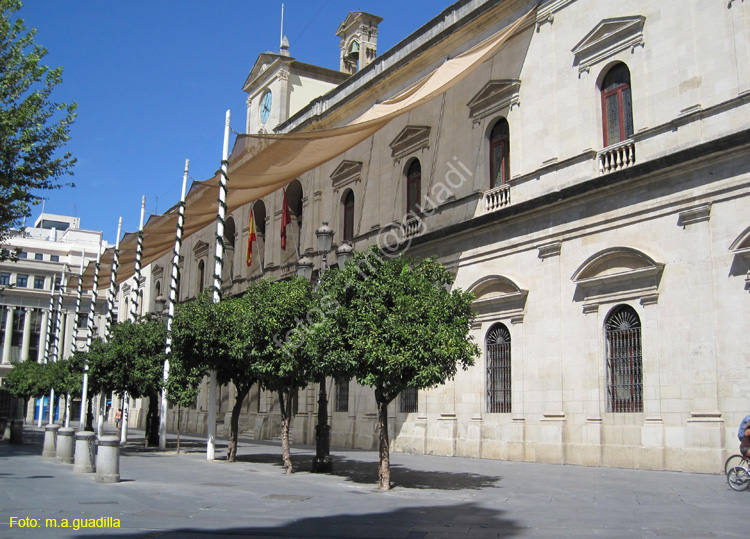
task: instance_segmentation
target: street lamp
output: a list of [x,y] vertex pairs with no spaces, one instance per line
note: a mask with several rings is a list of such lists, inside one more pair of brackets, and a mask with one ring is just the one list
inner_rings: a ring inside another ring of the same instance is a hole
[[[319,383],[318,420],[316,427],[316,454],[312,464],[312,473],[327,473],[332,471],[333,467],[330,455],[330,427],[328,424],[328,415],[327,411],[328,401],[326,391],[326,380],[325,376],[320,376]],[[329,227],[327,222],[323,222],[321,227],[315,231],[318,243],[318,249],[322,254],[322,258],[321,273],[327,269],[327,255],[332,246],[334,231]]]
[[336,251],[338,267],[343,270],[345,267],[346,262],[347,262],[353,258],[353,248],[348,242],[344,242]]
[[297,275],[304,278],[308,281],[311,281],[312,277],[313,270],[314,264],[312,260],[306,256],[304,256],[297,261]]

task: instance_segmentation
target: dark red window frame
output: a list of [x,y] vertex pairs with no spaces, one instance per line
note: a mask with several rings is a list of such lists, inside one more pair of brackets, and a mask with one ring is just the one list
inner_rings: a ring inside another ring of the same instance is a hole
[[[498,121],[493,128],[490,137],[490,189],[504,185],[508,182],[509,176],[509,152],[510,148],[509,139],[509,125],[504,118]],[[501,172],[500,182],[497,181],[498,170],[496,168],[496,152],[500,152],[501,156],[500,164]]]
[[[625,96],[625,92],[631,90],[629,70],[625,64],[618,64],[609,70],[602,83],[601,99],[602,101],[602,123],[604,143],[605,147],[624,141],[632,136],[632,125],[628,131],[626,119],[628,115],[632,120],[632,92],[628,105],[630,110],[626,111]],[[609,141],[609,124],[607,104],[607,99],[613,95],[616,96],[617,106],[617,115],[619,136],[619,140],[615,141]],[[619,75],[627,81],[614,85],[608,81]]]

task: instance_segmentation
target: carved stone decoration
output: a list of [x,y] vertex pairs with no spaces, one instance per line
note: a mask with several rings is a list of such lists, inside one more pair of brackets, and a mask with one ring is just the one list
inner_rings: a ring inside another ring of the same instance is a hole
[[678,218],[678,226],[682,226],[684,229],[687,225],[710,220],[711,203],[707,204],[704,204],[690,208],[680,212]]
[[472,306],[477,314],[476,320],[480,322],[485,321],[494,321],[500,319],[510,319],[511,323],[516,324],[523,322],[526,301],[528,296],[528,290],[520,288],[518,284],[506,277],[497,275],[488,275],[471,285],[468,290],[476,296]]
[[330,176],[334,190],[337,190],[351,183],[360,181],[363,163],[357,161],[343,160],[335,169]]
[[483,118],[496,113],[505,109],[509,109],[516,105],[520,105],[519,93],[521,81],[517,79],[498,79],[487,82],[482,88],[467,104],[469,111],[469,116],[474,122],[478,122]]
[[429,147],[429,136],[431,128],[428,126],[406,126],[389,145],[392,150],[392,157],[397,160],[405,156],[413,153],[419,150]]
[[622,51],[629,49],[633,50],[637,46],[644,46],[643,27],[646,20],[644,16],[633,16],[607,19],[603,20],[593,29],[572,49],[579,72],[588,72],[591,66],[609,58]]
[[735,259],[730,270],[730,274],[734,276],[745,275],[745,280],[744,289],[750,291],[750,225],[736,238],[730,246],[730,250],[734,255]]
[[571,280],[577,285],[574,300],[583,302],[583,313],[594,312],[594,306],[610,302],[637,299],[645,306],[658,303],[658,289],[665,264],[657,262],[649,256],[638,250],[627,247],[614,247],[599,252],[587,259],[574,273]]
[[208,243],[201,241],[197,241],[193,249],[193,252],[196,259],[203,258],[201,257],[207,256],[209,247]]
[[156,264],[154,264],[151,271],[152,277],[157,278],[161,278],[163,274],[164,270],[163,266]]

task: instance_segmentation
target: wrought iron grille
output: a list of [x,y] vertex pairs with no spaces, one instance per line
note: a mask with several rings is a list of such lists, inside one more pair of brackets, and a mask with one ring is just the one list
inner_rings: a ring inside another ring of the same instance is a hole
[[414,413],[418,412],[418,393],[417,389],[413,388],[405,388],[401,393],[399,398],[400,406],[400,413]]
[[638,315],[631,307],[624,305],[615,309],[606,321],[607,400],[607,406],[608,412],[622,413],[643,412],[641,325]]
[[491,328],[486,339],[487,381],[487,412],[492,413],[511,413],[511,337],[506,325],[498,324]]
[[348,412],[349,390],[349,380],[336,380],[335,412]]

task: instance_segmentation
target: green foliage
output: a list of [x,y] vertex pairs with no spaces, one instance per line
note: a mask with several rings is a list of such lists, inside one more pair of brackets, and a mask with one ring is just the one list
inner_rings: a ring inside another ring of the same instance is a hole
[[132,398],[144,397],[160,392],[163,382],[163,366],[165,358],[166,324],[162,321],[152,317],[145,317],[134,323],[128,321],[112,325],[110,341],[105,342],[97,338],[92,344],[88,354],[89,366],[89,376],[100,389],[107,392],[112,391],[119,393],[127,391]]
[[424,389],[437,386],[454,377],[459,367],[465,369],[472,365],[480,350],[469,336],[470,324],[473,319],[472,294],[458,290],[447,291],[453,280],[449,272],[433,259],[416,260],[403,256],[383,258],[374,246],[369,251],[356,253],[343,271],[327,271],[317,293],[324,299],[330,312],[314,328],[309,346],[322,350],[323,362],[330,368],[356,376],[359,383],[375,388],[385,403],[391,402],[405,388]]
[[200,384],[204,375],[199,368],[189,369],[173,355],[170,359],[170,366],[168,379],[166,384],[167,396],[168,401],[174,406],[186,408],[193,405],[200,389]]
[[5,378],[3,387],[16,397],[26,399],[34,397],[41,397],[49,393],[50,387],[47,365],[38,363],[35,361],[26,361],[15,365]]
[[59,395],[63,395],[80,396],[82,389],[83,368],[80,362],[72,358],[67,358],[46,365],[48,372],[50,387]]
[[[62,80],[62,68],[51,69],[40,63],[48,51],[34,42],[35,30],[26,28],[23,20],[15,15],[23,4],[18,0],[0,0],[0,241],[4,239],[9,228],[31,213],[31,206],[41,201],[39,191],[60,188],[60,177],[71,174],[76,161],[69,153],[57,154],[69,139],[69,130],[75,118],[76,104],[55,103],[49,99],[52,91]],[[0,253],[0,259],[10,256],[8,250],[4,248]]]

